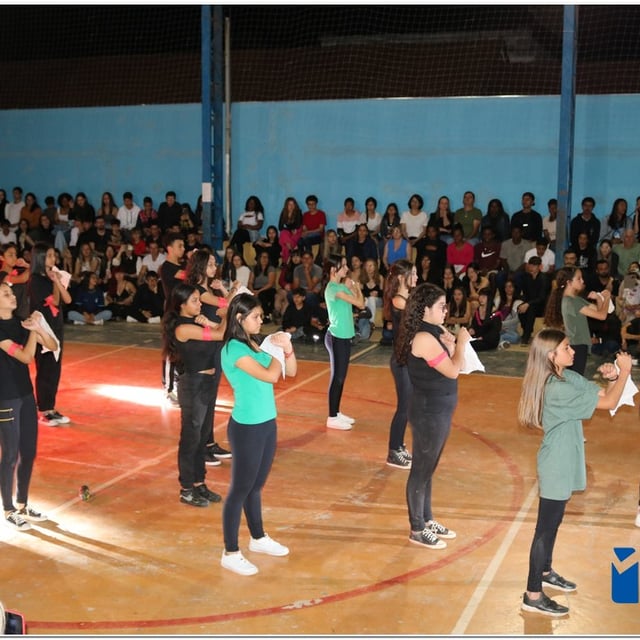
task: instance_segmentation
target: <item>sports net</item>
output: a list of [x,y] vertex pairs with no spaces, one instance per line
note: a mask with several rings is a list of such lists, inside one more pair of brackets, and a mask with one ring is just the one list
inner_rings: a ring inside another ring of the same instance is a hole
[[[531,95],[559,94],[560,90],[563,23],[563,6],[530,5],[458,6],[237,6],[223,7],[231,32],[231,100],[236,101],[259,101],[458,96]],[[0,23],[5,27],[0,42],[0,69],[6,89],[0,93],[0,108],[75,107],[200,102],[200,6],[17,6],[5,5],[0,8]],[[579,6],[577,93],[640,93],[640,7],[627,5]]]

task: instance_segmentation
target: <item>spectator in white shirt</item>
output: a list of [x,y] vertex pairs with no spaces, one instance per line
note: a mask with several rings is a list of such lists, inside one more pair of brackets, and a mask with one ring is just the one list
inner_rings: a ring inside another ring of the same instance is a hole
[[6,220],[2,220],[0,231],[0,245],[4,245],[10,243],[17,244],[17,240],[16,233],[10,229],[10,225],[9,221],[5,219]]
[[133,202],[133,195],[130,191],[123,194],[123,205],[118,210],[117,216],[120,222],[121,229],[128,240],[129,233],[128,232],[136,226],[138,220],[138,216],[141,210],[139,206]]
[[159,242],[152,240],[148,243],[149,253],[139,260],[139,266],[137,276],[139,284],[143,284],[147,273],[151,271],[158,273],[161,265],[166,259],[166,255],[160,251]]
[[529,258],[536,256],[540,257],[541,261],[541,272],[551,274],[555,269],[555,253],[549,249],[546,239],[542,238],[537,240],[535,246],[527,251],[524,257],[524,264],[528,264]]
[[13,188],[12,192],[13,194],[13,202],[7,204],[5,208],[5,217],[9,222],[11,230],[15,232],[17,230],[21,216],[22,208],[26,205],[22,198],[23,194],[22,188],[17,186]]

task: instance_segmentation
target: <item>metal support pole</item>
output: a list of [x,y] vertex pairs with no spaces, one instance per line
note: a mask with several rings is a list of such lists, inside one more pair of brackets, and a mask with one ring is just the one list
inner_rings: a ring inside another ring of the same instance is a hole
[[212,172],[211,103],[211,13],[210,6],[204,4],[201,8],[201,137],[202,181],[201,187],[202,203],[203,240],[205,244],[212,244],[213,239],[212,218]]
[[224,237],[223,183],[224,179],[223,141],[224,129],[223,109],[224,103],[224,50],[223,43],[224,23],[222,6],[218,4],[213,6],[213,99],[212,104],[213,128],[213,232],[214,249],[221,249]]
[[560,101],[559,145],[558,156],[558,204],[556,250],[556,266],[560,268],[563,264],[563,252],[569,244],[569,230],[570,226],[575,118],[575,86],[577,51],[577,35],[578,7],[574,5],[564,5],[561,95]]

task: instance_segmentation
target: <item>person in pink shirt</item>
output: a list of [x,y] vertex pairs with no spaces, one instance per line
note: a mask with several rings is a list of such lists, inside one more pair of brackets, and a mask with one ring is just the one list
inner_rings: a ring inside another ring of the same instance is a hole
[[447,246],[447,263],[454,266],[455,273],[458,277],[465,272],[469,263],[473,261],[474,257],[474,250],[472,245],[465,240],[462,227],[459,223],[453,226],[453,242]]

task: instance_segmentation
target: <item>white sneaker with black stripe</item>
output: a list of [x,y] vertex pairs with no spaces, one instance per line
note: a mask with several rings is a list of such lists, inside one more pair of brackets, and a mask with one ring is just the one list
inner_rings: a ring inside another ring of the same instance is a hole
[[18,531],[27,531],[32,528],[30,523],[20,515],[19,511],[15,510],[8,513],[5,517],[5,521],[7,525],[14,529]]

